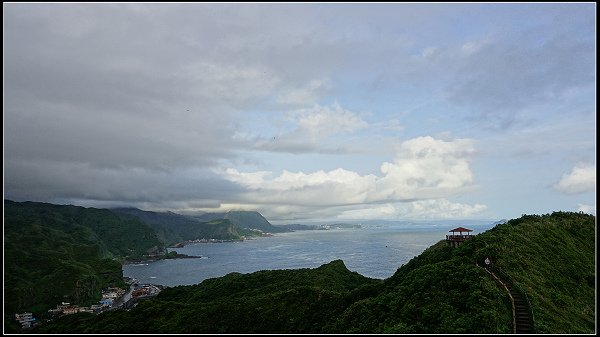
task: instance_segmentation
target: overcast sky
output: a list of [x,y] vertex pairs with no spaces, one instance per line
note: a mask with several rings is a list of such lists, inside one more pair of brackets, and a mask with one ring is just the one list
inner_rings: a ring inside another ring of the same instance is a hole
[[196,211],[257,210],[276,224],[311,219],[343,220],[364,219],[507,219],[562,210],[596,214],[596,3],[414,4],[393,3],[269,4],[183,3],[177,4],[3,3],[4,115],[4,198],[19,201],[28,200],[98,207],[131,206],[147,210]]

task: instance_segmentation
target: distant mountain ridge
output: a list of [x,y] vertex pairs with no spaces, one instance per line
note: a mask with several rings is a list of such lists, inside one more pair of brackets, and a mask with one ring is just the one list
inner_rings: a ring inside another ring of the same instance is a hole
[[159,238],[168,246],[183,242],[188,240],[203,239],[234,240],[238,240],[243,237],[237,230],[231,221],[223,219],[214,219],[203,221],[192,217],[170,212],[157,212],[141,210],[136,208],[115,208],[110,211],[121,214],[127,214],[135,216],[155,230]]
[[120,214],[126,214],[136,216],[155,230],[160,240],[164,242],[167,246],[191,240],[203,239],[232,240],[240,240],[247,236],[255,236],[261,233],[270,233],[285,232],[286,230],[271,225],[260,213],[253,211],[232,211],[224,213],[207,213],[196,216],[192,216],[184,215],[172,212],[158,212],[141,210],[136,208],[115,208],[110,211]]
[[238,229],[250,229],[259,230],[266,233],[274,233],[287,232],[288,230],[273,225],[257,211],[231,211],[223,213],[207,213],[193,217],[203,221],[207,221],[219,219],[226,219],[231,221]]
[[322,226],[318,225],[314,225],[296,224],[283,224],[281,225],[274,225],[288,230],[298,231],[296,230],[316,230],[320,228]]

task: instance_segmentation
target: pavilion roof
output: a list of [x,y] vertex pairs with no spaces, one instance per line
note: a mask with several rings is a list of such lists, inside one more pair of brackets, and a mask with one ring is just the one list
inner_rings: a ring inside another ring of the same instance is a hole
[[453,229],[448,232],[472,232],[473,230],[462,227],[458,227],[458,228]]

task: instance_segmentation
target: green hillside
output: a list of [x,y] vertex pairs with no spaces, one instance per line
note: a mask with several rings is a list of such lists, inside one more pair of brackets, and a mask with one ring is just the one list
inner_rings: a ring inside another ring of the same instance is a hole
[[164,244],[168,246],[188,240],[203,239],[238,240],[242,238],[242,235],[247,235],[244,232],[240,233],[231,222],[225,219],[220,219],[204,222],[192,217],[186,216],[171,212],[158,212],[146,211],[134,208],[119,208],[110,210],[119,214],[127,214],[135,216],[155,230],[159,238]]
[[121,264],[125,257],[136,258],[144,255],[164,252],[164,247],[157,238],[153,230],[132,216],[118,216],[108,210],[32,202],[15,202],[4,199],[4,300],[5,320],[18,312],[28,311],[36,313],[44,313],[63,301],[84,305],[97,302],[100,298],[100,289],[110,285],[124,286]]
[[556,212],[542,216],[528,215],[500,224],[454,248],[441,241],[399,268],[393,276],[385,280],[373,280],[348,271],[340,260],[312,269],[262,271],[250,274],[230,274],[225,277],[207,280],[197,285],[168,288],[154,299],[144,301],[131,311],[115,311],[98,315],[82,314],[63,318],[33,331],[41,333],[317,333],[512,333],[512,308],[508,293],[480,266],[487,256],[520,287],[524,290],[532,305],[535,318],[535,327],[539,333],[595,333],[595,216],[578,213]]
[[587,214],[567,212],[555,212],[550,215],[528,215],[512,220],[501,226],[497,226],[465,248],[464,254],[473,256],[480,259],[485,255],[489,255],[495,263],[513,278],[527,293],[533,307],[538,331],[542,333],[591,333],[595,331],[595,286],[596,276],[595,272],[596,260],[595,242],[596,234],[596,217]]
[[196,286],[182,286],[166,289],[154,299],[143,301],[135,308],[129,311],[121,310],[95,316],[91,314],[77,317],[66,317],[48,325],[40,327],[33,332],[55,333],[60,331],[74,333],[250,333],[271,332],[275,333],[296,332],[320,332],[322,328],[335,318],[353,297],[360,297],[360,290],[367,292],[371,288],[381,284],[381,280],[370,279],[348,270],[342,262],[338,260],[314,269],[261,271],[249,274],[232,273],[220,278],[206,280]]
[[288,231],[282,228],[274,226],[266,219],[259,213],[254,211],[230,211],[225,214],[224,218],[230,220],[236,227],[241,228],[257,229],[266,232],[275,233]]
[[345,312],[337,327],[349,331],[440,333],[448,332],[507,333],[512,331],[512,313],[509,298],[475,262],[481,265],[487,256],[526,292],[533,308],[536,330],[540,333],[595,333],[594,315],[595,306],[595,217],[580,213],[556,212],[548,215],[526,215],[499,225],[475,237],[455,249],[442,242],[437,243],[402,267],[390,278],[385,281],[385,289],[380,295],[356,303]]

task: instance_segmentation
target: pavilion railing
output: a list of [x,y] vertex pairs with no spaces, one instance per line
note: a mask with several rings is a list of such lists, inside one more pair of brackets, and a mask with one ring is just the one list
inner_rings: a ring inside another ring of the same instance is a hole
[[469,239],[473,237],[472,235],[446,235],[446,239],[449,240],[462,240]]

